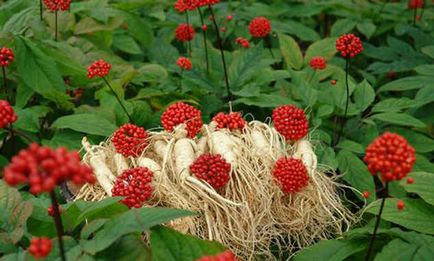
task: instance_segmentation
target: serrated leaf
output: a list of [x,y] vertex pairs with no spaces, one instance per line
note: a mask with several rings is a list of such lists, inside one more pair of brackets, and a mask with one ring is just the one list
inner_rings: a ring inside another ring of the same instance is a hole
[[426,127],[425,123],[412,116],[408,114],[402,113],[396,113],[390,112],[392,113],[382,113],[376,114],[370,117],[370,119],[374,119],[382,121],[388,123],[390,123],[402,126],[409,126],[419,128],[424,128]]
[[110,218],[111,216],[125,212],[127,209],[125,205],[119,203],[122,197],[110,197],[97,202],[88,202],[82,201],[77,204],[81,208],[81,213],[76,219],[74,227],[80,225],[83,221],[87,220],[89,222],[96,219],[105,218]]
[[282,34],[278,34],[279,42],[280,46],[280,50],[287,66],[292,68],[298,70],[302,67],[303,63],[303,57],[299,46],[295,40],[291,37],[287,35]]
[[241,98],[234,101],[234,104],[244,104],[252,106],[256,106],[264,108],[273,108],[277,107],[281,105],[289,104],[293,104],[295,102],[289,98],[274,94],[261,94],[260,96],[256,97],[251,97]]
[[433,188],[434,180],[434,175],[433,173],[421,172],[411,172],[408,177],[410,177],[414,179],[414,183],[410,184],[407,183],[406,180],[402,180],[400,183],[404,188],[407,192],[413,193],[417,194],[428,203],[432,205],[434,205],[434,192]]
[[117,128],[117,126],[105,119],[95,114],[74,114],[58,118],[52,125],[51,128],[64,129],[71,129],[80,132],[90,134],[103,136],[107,137],[111,135]]
[[14,127],[18,128],[19,129],[31,132],[36,133],[40,131],[40,118],[45,117],[46,114],[52,110],[48,107],[44,106],[33,106],[25,109],[21,109],[17,108],[15,110],[18,117],[18,121],[14,123]]
[[202,240],[196,237],[189,235],[185,235],[172,229],[159,226],[152,229],[151,234],[151,242],[152,260],[177,261],[194,261],[203,256],[210,255],[214,255],[222,252],[226,249],[220,243]]
[[343,140],[336,146],[339,148],[346,149],[344,150],[350,151],[356,153],[363,154],[365,150],[363,146],[359,143],[349,140]]

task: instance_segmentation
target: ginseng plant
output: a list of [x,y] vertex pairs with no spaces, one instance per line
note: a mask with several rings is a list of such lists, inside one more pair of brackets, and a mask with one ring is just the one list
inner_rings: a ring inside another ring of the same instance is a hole
[[[54,38],[56,42],[58,39],[58,12],[61,11],[65,11],[69,10],[71,1],[69,0],[65,0],[61,1],[57,0],[44,0],[44,3],[49,11],[54,12],[55,21],[55,36]],[[40,9],[40,15],[42,21],[42,5]]]

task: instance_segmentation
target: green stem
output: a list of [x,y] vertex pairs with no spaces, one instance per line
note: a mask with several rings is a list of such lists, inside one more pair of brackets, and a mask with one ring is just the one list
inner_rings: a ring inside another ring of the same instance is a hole
[[335,144],[339,144],[340,139],[342,135],[346,120],[348,111],[349,101],[350,96],[349,93],[349,84],[348,80],[350,61],[348,57],[346,59],[345,73],[346,72],[345,76],[346,92],[346,102],[345,107],[344,116],[342,120],[340,125],[340,129],[338,135],[337,140]]
[[[208,54],[207,39],[207,35],[205,30],[201,30],[203,31],[203,42],[205,51],[206,69],[206,70],[209,75],[209,59]],[[204,25],[204,18],[202,12],[200,8],[198,8],[199,16],[200,14],[201,24]]]
[[7,86],[7,81],[6,74],[6,70],[4,66],[2,66],[3,82],[4,92],[6,95],[7,97],[7,91],[8,93]]
[[[186,21],[188,28],[187,32],[188,34],[189,39],[190,37],[190,29],[189,31],[190,25],[189,16],[188,11],[185,12],[186,16]],[[188,47],[188,56],[191,57],[192,50],[191,45],[191,41],[190,39],[187,43]]]
[[61,219],[61,216],[56,196],[53,190],[50,193],[51,200],[54,213],[53,220],[54,218],[58,240],[60,252],[60,256],[62,261],[66,261],[66,259],[63,241],[63,235],[64,231],[63,226]]
[[105,78],[106,77],[102,77],[102,78],[113,94],[122,108],[125,113],[129,119],[130,124],[131,123],[134,123],[131,116],[128,112],[127,110],[121,101],[121,100],[110,84]]
[[40,19],[42,22],[43,18],[43,7],[42,0],[38,1],[40,2]]
[[58,37],[58,11],[56,11],[55,14],[55,40],[57,43]]

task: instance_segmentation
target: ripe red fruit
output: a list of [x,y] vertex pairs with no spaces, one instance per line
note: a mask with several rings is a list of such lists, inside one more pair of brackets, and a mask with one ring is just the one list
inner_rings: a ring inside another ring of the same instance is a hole
[[293,105],[284,105],[274,109],[272,113],[272,117],[274,124],[274,126],[278,132],[284,136],[288,140],[298,140],[306,136],[308,132],[309,124],[304,111],[300,109]]
[[201,179],[205,181],[209,184],[216,189],[223,187],[229,182],[230,178],[230,174],[231,166],[222,156],[218,154],[214,155],[209,154],[205,154],[198,157],[190,167],[191,172],[199,179]]
[[[49,216],[54,217],[55,215],[54,208],[52,204],[51,207],[50,205],[47,209],[47,212]],[[59,212],[61,213],[62,211],[62,209],[60,205],[58,205]]]
[[224,129],[222,128],[227,128],[231,130],[242,130],[245,126],[245,121],[242,117],[241,113],[237,112],[232,112],[228,114],[223,114],[225,113],[221,112],[219,113],[213,117],[212,121],[216,122],[217,124],[217,128]]
[[2,67],[6,67],[10,65],[14,60],[14,56],[13,51],[9,48],[5,47],[1,47],[3,48],[0,48],[0,66]]
[[414,182],[414,178],[410,177],[408,177],[407,180],[407,184],[413,184]]
[[52,248],[52,242],[49,238],[45,237],[41,237],[39,238],[35,237],[31,239],[30,245],[28,249],[28,251],[34,258],[39,259],[47,257],[50,253]]
[[387,132],[374,140],[367,148],[364,160],[368,166],[368,169],[373,176],[380,172],[383,181],[387,182],[395,180],[400,180],[407,176],[412,169],[416,159],[415,156],[415,149],[409,145],[405,138],[397,134]]
[[201,26],[203,27],[201,27],[203,31],[207,31],[208,27],[205,23],[204,25]]
[[112,190],[112,196],[121,196],[126,197],[120,201],[129,208],[141,208],[146,201],[151,197],[153,191],[152,182],[153,176],[153,172],[147,168],[139,167],[140,168],[135,168],[124,171],[117,179]]
[[256,38],[264,38],[269,35],[269,34],[271,31],[271,25],[268,19],[264,17],[257,17],[252,20],[249,25],[249,31],[252,36]]
[[197,8],[198,2],[198,0],[178,0],[175,4],[174,6],[177,11],[181,13],[183,13],[187,10],[189,10],[191,11]]
[[239,37],[237,38],[236,38],[235,42],[240,45],[244,48],[246,49],[250,47],[250,44],[248,40],[244,38],[240,37]]
[[184,0],[177,0],[174,5],[174,9],[180,13],[186,13],[184,12],[188,9],[184,2]]
[[405,205],[404,201],[400,200],[397,201],[397,206],[398,210],[403,210]]
[[287,194],[300,192],[302,189],[308,185],[309,181],[308,171],[303,163],[300,159],[290,158],[283,157],[277,160],[273,168],[272,174],[284,193]]
[[180,57],[179,59],[178,57],[177,63],[176,61],[178,67],[182,69],[183,70],[192,70],[192,64],[190,59],[185,57]]
[[190,25],[184,24],[179,24],[176,30],[176,39],[182,42],[186,42],[190,41],[194,38],[195,34],[194,28]]
[[424,6],[424,0],[410,0],[409,3],[409,9],[416,9],[423,8]]
[[197,3],[198,7],[208,6],[212,5],[210,6],[220,3],[220,0],[197,0]]
[[229,250],[225,250],[227,251],[221,253],[217,255],[211,256],[205,256],[198,259],[195,261],[237,261],[237,259],[233,253]]
[[222,32],[226,32],[227,30],[227,28],[226,27],[222,27],[221,30]]
[[135,156],[133,157],[139,156],[148,145],[148,134],[144,128],[137,126],[133,124],[125,124],[118,129],[114,134],[111,140],[117,152],[125,156],[126,157],[131,156]]
[[201,128],[203,124],[201,117],[202,116],[201,111],[189,105],[182,102],[177,102],[177,103],[170,105],[166,110],[161,116],[161,121],[163,126],[166,131],[173,131],[175,127],[181,124],[185,124],[188,135],[189,138],[193,138],[197,135]]
[[90,80],[91,79],[95,77],[104,77],[108,75],[111,69],[111,65],[103,60],[104,59],[99,59],[101,60],[96,61],[89,66],[87,70],[87,76]]
[[314,57],[311,59],[309,64],[312,69],[317,70],[322,70],[326,68],[327,64],[327,63],[324,57],[318,56],[316,57]]
[[229,22],[233,20],[233,16],[232,15],[228,15],[226,18],[228,22],[229,20]]
[[336,85],[337,83],[337,81],[335,80],[331,80],[330,82],[332,85]]
[[359,38],[353,34],[345,34],[341,36],[336,40],[336,50],[340,52],[343,57],[353,58],[354,57],[363,51],[363,47],[360,38]]
[[5,100],[0,100],[0,129],[2,129],[6,127],[10,124],[12,124],[17,120],[17,116],[12,106],[10,106],[9,102]]
[[70,6],[71,0],[44,0],[44,3],[48,10],[51,11],[57,11],[59,10],[64,11],[68,10]]
[[12,158],[11,162],[4,170],[4,179],[6,183],[13,186],[25,183],[29,184],[31,193],[36,194],[52,191],[56,185],[66,181],[71,181],[78,185],[86,183],[94,183],[95,179],[91,168],[86,165],[81,164],[79,153],[75,151],[69,152],[65,148],[61,147],[57,149],[52,149],[48,147],[42,147],[33,142],[28,148],[20,151],[17,155]]
[[364,191],[363,193],[363,197],[366,199],[369,198],[370,194],[368,191]]

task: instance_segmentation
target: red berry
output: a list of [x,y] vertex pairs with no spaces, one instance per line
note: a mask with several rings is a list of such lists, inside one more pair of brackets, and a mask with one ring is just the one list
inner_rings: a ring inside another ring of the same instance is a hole
[[182,42],[186,42],[190,41],[194,38],[195,34],[195,32],[192,26],[190,25],[185,24],[181,24],[177,27],[176,32],[176,39]]
[[87,70],[88,71],[87,75],[89,79],[91,79],[95,77],[104,77],[108,75],[111,69],[111,65],[103,60],[104,59],[99,59],[101,60],[96,61],[89,66]]
[[326,68],[327,64],[325,58],[320,56],[316,56],[318,57],[313,57],[310,61],[310,67],[315,70],[322,70]]
[[137,126],[133,124],[125,124],[118,129],[114,134],[111,140],[117,152],[125,156],[126,157],[131,156],[135,156],[133,157],[139,156],[148,145],[148,134],[144,128]]
[[0,66],[2,67],[6,67],[10,65],[10,63],[14,61],[14,56],[13,52],[10,48],[4,47],[2,48],[0,48]]
[[414,178],[410,177],[408,177],[407,180],[407,184],[413,184],[414,182]]
[[222,32],[226,32],[227,30],[227,28],[226,27],[222,27],[221,30]]
[[387,132],[374,140],[367,148],[364,160],[368,166],[368,169],[373,176],[380,172],[383,181],[387,182],[395,180],[400,180],[407,176],[412,169],[416,159],[415,156],[415,149],[409,145],[405,138],[397,134]]
[[191,11],[197,8],[198,2],[198,0],[179,0],[175,3],[174,7],[178,12],[183,13],[187,10],[189,10]]
[[201,111],[189,105],[182,102],[177,102],[177,103],[170,105],[166,110],[161,116],[161,121],[163,126],[166,131],[173,131],[175,127],[181,124],[186,124],[186,129],[188,133],[188,137],[192,138],[196,136],[200,130],[203,124],[201,117],[202,116]]
[[179,68],[181,68],[183,70],[192,70],[192,64],[190,59],[185,57],[181,57],[179,58],[178,58],[177,62],[176,62]]
[[398,210],[403,210],[405,205],[404,201],[400,200],[397,201],[397,206]]
[[237,38],[236,38],[235,42],[240,45],[244,48],[246,49],[249,48],[250,44],[248,40],[244,38],[240,37],[239,37]]
[[423,8],[424,4],[424,0],[410,0],[409,3],[409,9],[416,9]]
[[274,123],[274,126],[278,132],[284,136],[288,140],[298,140],[306,136],[308,132],[309,124],[304,111],[300,109],[293,105],[283,105],[273,110],[272,114],[272,118]]
[[28,249],[28,251],[34,258],[39,259],[47,257],[50,253],[52,248],[52,242],[49,238],[45,237],[41,237],[39,238],[35,237],[31,239],[30,245]]
[[360,38],[359,38],[353,34],[345,34],[341,36],[336,40],[336,50],[340,52],[343,57],[347,57],[352,58],[354,57],[363,51],[363,47]]
[[387,74],[387,77],[390,79],[395,79],[397,77],[397,73],[393,71],[389,71]]
[[91,168],[85,165],[81,164],[79,153],[75,151],[69,152],[63,147],[54,150],[48,147],[42,147],[33,142],[28,148],[20,151],[17,155],[12,158],[11,162],[4,170],[4,179],[6,183],[13,186],[25,183],[29,184],[31,193],[36,194],[52,191],[56,185],[66,181],[71,181],[78,185],[86,183],[94,183],[95,179]]
[[206,181],[209,184],[216,189],[223,187],[228,183],[230,179],[230,175],[231,165],[220,155],[205,154],[198,157],[190,167],[191,172],[199,179]]
[[252,20],[249,25],[249,31],[252,36],[256,38],[264,38],[269,35],[269,34],[271,31],[271,25],[268,19],[264,17],[257,17]]
[[331,80],[330,82],[332,85],[336,85],[337,83],[337,81],[335,80]]
[[180,13],[186,13],[184,12],[188,9],[183,0],[177,0],[174,5],[174,9]]
[[44,0],[44,3],[48,10],[51,11],[57,11],[59,10],[64,11],[68,10],[70,6],[71,0]]
[[208,6],[210,5],[214,5],[220,3],[220,0],[197,0],[197,3],[198,7]]
[[368,191],[364,191],[363,193],[363,197],[366,199],[369,198],[370,194]]
[[233,20],[233,16],[231,15],[229,15],[226,17],[227,21],[232,21]]
[[152,196],[153,188],[151,184],[153,179],[153,172],[148,169],[149,168],[140,167],[139,168],[135,168],[124,171],[117,179],[112,189],[112,196],[121,196],[126,197],[120,201],[129,208],[141,208],[146,201]]
[[300,192],[302,189],[308,185],[309,181],[308,171],[303,163],[300,159],[290,158],[283,157],[277,160],[273,168],[272,174],[284,193],[287,194]]
[[[47,211],[48,215],[54,217],[55,215],[55,213],[53,205],[52,205],[48,207]],[[58,205],[59,213],[63,212],[62,211],[62,209],[60,205]]]
[[245,120],[242,118],[241,113],[237,112],[232,112],[228,114],[223,114],[225,113],[221,112],[217,114],[217,115],[213,117],[212,121],[213,121],[217,123],[217,128],[224,129],[222,128],[227,128],[231,130],[242,130],[245,126]]
[[9,102],[5,100],[0,100],[0,129],[2,129],[6,127],[10,124],[12,124],[17,120],[17,116],[12,106],[10,106]]
[[211,256],[205,256],[198,259],[195,261],[237,261],[237,259],[233,253],[229,250],[225,250],[227,251],[221,253],[217,255]]
[[201,26],[203,27],[201,27],[203,31],[207,31],[208,30],[208,26],[205,24],[203,25]]

